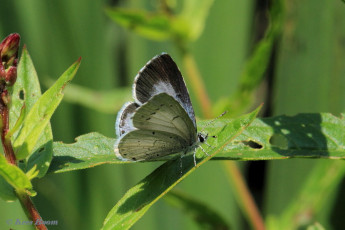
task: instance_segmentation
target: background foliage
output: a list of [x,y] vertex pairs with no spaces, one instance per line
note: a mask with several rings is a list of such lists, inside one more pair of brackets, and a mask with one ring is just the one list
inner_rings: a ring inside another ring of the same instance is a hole
[[[114,124],[117,110],[130,96],[130,86],[138,70],[152,57],[164,51],[172,55],[184,75],[186,74],[180,54],[170,41],[159,42],[146,39],[115,24],[107,15],[105,10],[106,6],[114,6],[153,11],[159,7],[158,1],[76,1],[58,0],[18,1],[2,0],[0,10],[0,34],[2,38],[13,32],[20,32],[22,43],[26,44],[44,89],[81,55],[83,62],[73,82],[75,87],[86,87],[81,90],[72,90],[73,86],[66,90],[66,101],[59,106],[52,119],[52,128],[55,141],[73,142],[74,138],[82,134],[96,131],[110,137],[115,137]],[[345,53],[345,31],[340,29],[345,25],[345,5],[340,1],[295,1],[283,1],[281,12],[270,25],[278,26],[279,38],[275,43],[270,43],[275,48],[270,56],[265,82],[261,84],[256,93],[257,104],[265,101],[266,109],[264,115],[269,116],[285,114],[290,115],[305,112],[330,112],[337,115],[345,109],[345,68],[343,64]],[[204,81],[212,103],[222,108],[221,101],[236,93],[241,82],[240,77],[246,70],[246,64],[255,50],[255,45],[263,36],[268,25],[267,8],[271,5],[264,1],[232,1],[216,0],[210,6],[203,29],[198,39],[191,38],[190,48]],[[33,183],[38,195],[33,199],[44,220],[59,220],[59,226],[47,226],[51,229],[99,229],[109,211],[125,192],[161,163],[155,163],[122,165],[106,165],[76,172],[50,175]],[[325,176],[338,176],[337,182],[318,205],[317,220],[328,229],[337,229],[345,223],[340,214],[344,212],[345,200],[341,195],[345,188],[341,163],[329,160],[308,160],[304,159],[263,162],[241,162],[240,165],[265,219],[269,226],[283,226],[292,211],[300,208],[294,201],[299,200],[306,191],[315,191],[317,197],[322,190],[317,182]],[[179,184],[178,188],[216,211],[235,229],[246,229],[248,226],[235,202],[234,193],[228,180],[227,173],[217,160],[206,164]],[[133,228],[168,229],[195,229],[198,225],[184,213],[170,205],[162,199],[151,208]],[[111,102],[114,109],[102,109],[94,110],[83,106],[75,93],[82,93],[91,89],[100,93],[88,98],[92,104],[99,106],[97,96],[112,98],[113,89],[120,89]],[[15,218],[26,220],[25,216],[18,202],[6,203],[0,200],[0,226],[5,226],[6,220]],[[201,109],[193,92],[191,96],[197,115],[202,118]],[[182,8],[181,2],[177,0],[177,10]],[[298,216],[308,219],[308,212]],[[28,229],[28,226],[18,226],[18,229]],[[187,80],[187,86],[191,89],[191,82]]]

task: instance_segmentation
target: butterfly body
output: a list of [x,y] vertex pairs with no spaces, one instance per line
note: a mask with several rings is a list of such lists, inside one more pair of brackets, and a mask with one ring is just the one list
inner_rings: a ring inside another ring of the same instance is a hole
[[174,157],[178,154],[184,154],[195,150],[199,145],[207,139],[207,136],[197,132],[194,112],[185,83],[177,66],[168,54],[162,54],[154,58],[143,67],[139,72],[135,80],[133,87],[133,96],[136,101],[125,104],[118,114],[116,124],[116,131],[118,139],[115,145],[115,153],[118,158],[125,161],[134,161],[170,159]]

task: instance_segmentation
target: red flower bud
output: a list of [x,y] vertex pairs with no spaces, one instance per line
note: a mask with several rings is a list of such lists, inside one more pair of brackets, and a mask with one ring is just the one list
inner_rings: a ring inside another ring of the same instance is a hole
[[6,37],[0,44],[0,60],[1,58],[0,67],[0,79],[4,79],[9,86],[11,86],[15,83],[17,76],[17,69],[16,71],[18,59],[17,61],[20,38],[19,34],[15,33],[13,33]]
[[1,43],[0,46],[0,55],[2,63],[5,63],[5,68],[8,66],[16,65],[17,62],[15,61],[17,58],[19,46],[20,38],[19,34],[15,33],[8,35]]
[[17,67],[13,66],[11,66],[6,72],[5,80],[8,85],[11,86],[16,82],[17,74]]

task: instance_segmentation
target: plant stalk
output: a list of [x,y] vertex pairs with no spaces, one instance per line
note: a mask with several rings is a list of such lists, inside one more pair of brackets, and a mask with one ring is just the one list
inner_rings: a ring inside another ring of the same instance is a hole
[[32,221],[33,227],[34,225],[37,230],[47,230],[47,228],[44,223],[41,216],[35,207],[31,199],[24,190],[17,190],[16,193],[19,200],[27,216]]
[[229,181],[234,189],[235,196],[237,201],[239,205],[253,229],[260,230],[264,230],[265,228],[264,222],[257,207],[253,198],[246,184],[242,175],[235,162],[231,161],[224,162],[224,167],[227,172],[228,178],[229,176]]
[[[224,163],[226,169],[228,173],[230,183],[232,184],[237,198],[237,201],[249,223],[253,226],[254,229],[261,230],[265,230],[264,222],[257,207],[251,194],[246,184],[242,175],[235,162],[229,161]],[[206,90],[201,76],[196,65],[195,61],[193,57],[188,51],[181,49],[183,58],[184,65],[191,82],[192,88],[196,95],[202,110],[203,116],[206,118],[212,118],[212,112],[211,103]]]
[[183,54],[183,62],[189,78],[191,83],[192,83],[191,86],[197,97],[202,110],[203,116],[206,118],[210,118],[212,117],[212,113],[211,102],[208,96],[204,83],[196,65],[195,61],[193,57],[190,53],[186,52],[184,53]]
[[1,138],[2,144],[5,154],[5,156],[7,160],[10,164],[16,165],[16,158],[13,150],[12,145],[10,140],[6,138],[6,135],[8,131],[9,121],[9,111],[7,106],[3,104],[2,103],[0,111],[2,123]]
[[[18,33],[14,33],[5,38],[0,44],[0,117],[0,125],[1,139],[4,152],[6,158],[9,163],[13,165],[17,166],[17,160],[13,148],[11,141],[11,136],[7,136],[9,129],[9,108],[11,100],[11,96],[8,88],[13,86],[15,84],[17,77],[17,61],[20,37]],[[39,230],[43,230],[47,229],[43,222],[41,217],[37,210],[34,206],[32,201],[30,197],[24,189],[15,189],[16,194],[28,218],[28,219],[32,220],[34,227]]]

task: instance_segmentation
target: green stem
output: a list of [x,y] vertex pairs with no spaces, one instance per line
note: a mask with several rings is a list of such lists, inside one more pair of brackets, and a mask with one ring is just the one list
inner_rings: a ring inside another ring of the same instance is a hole
[[[225,166],[228,172],[228,176],[230,177],[230,183],[232,183],[238,203],[245,216],[254,229],[261,230],[265,230],[264,222],[249,190],[245,183],[244,179],[235,162],[225,162]],[[192,55],[186,49],[180,48],[185,46],[178,45],[182,54],[183,58],[183,62],[189,78],[192,84],[191,83],[192,88],[196,95],[202,110],[203,115],[206,119],[212,117],[212,112],[211,103],[207,93],[201,76],[199,72],[194,59]]]
[[[11,136],[6,134],[10,133],[9,132],[9,104],[10,98],[8,92],[3,84],[1,88],[0,106],[1,126],[0,125],[1,131],[1,139],[6,159],[10,163],[17,166],[16,156],[15,156],[13,148],[11,141]],[[16,194],[28,218],[28,219],[32,220],[34,225],[36,229],[41,230],[45,230],[47,229],[43,222],[41,217],[34,205],[30,197],[25,190],[15,190]]]
[[187,75],[192,83],[191,86],[197,97],[202,110],[203,116],[203,117],[207,118],[211,118],[212,116],[212,112],[211,103],[206,90],[204,83],[196,65],[194,58],[189,52],[184,52],[183,55],[183,61],[185,69],[186,69]]

